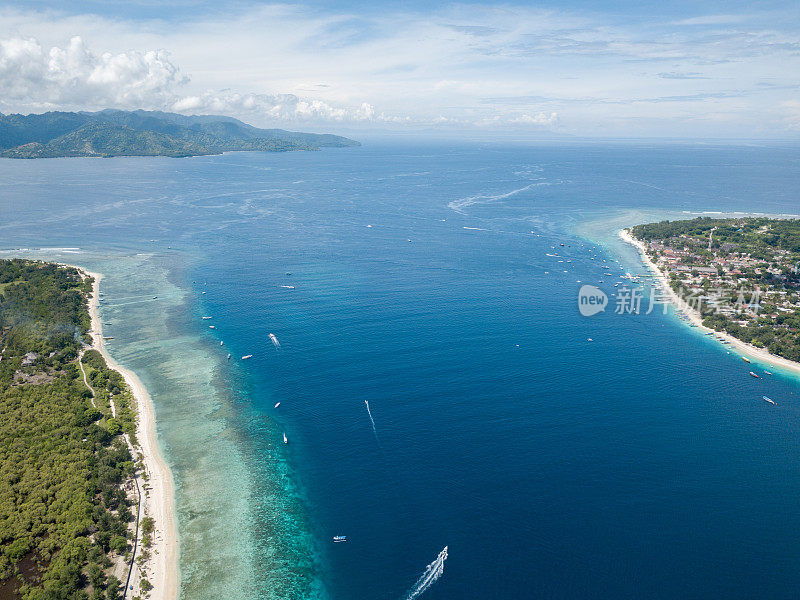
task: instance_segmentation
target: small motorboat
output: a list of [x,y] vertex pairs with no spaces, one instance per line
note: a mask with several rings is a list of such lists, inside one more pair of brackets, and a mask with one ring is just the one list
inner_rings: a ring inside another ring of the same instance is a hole
[[338,535],[333,537],[333,542],[336,543],[342,543],[347,541],[347,537],[343,535]]
[[280,406],[280,404],[282,403],[278,402],[274,405],[275,410],[276,409]]
[[283,440],[284,444],[288,444],[288,439],[284,431],[283,436]]
[[251,358],[252,358],[253,355],[245,355],[240,358],[243,360],[247,360]]
[[765,401],[770,403],[774,405],[777,404],[772,399],[766,396],[762,396],[762,397]]
[[761,377],[757,374],[751,371],[752,372],[749,372],[750,375],[755,378],[759,378]]

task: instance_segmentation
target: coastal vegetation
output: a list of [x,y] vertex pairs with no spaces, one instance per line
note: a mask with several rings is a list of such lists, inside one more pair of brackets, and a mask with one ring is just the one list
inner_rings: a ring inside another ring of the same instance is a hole
[[0,260],[0,595],[3,599],[42,600],[118,598],[120,582],[111,571],[130,551],[130,524],[134,519],[133,500],[125,489],[136,469],[125,435],[133,436],[135,429],[135,405],[130,391],[119,373],[109,369],[99,352],[86,349],[90,324],[86,301],[93,283],[74,268],[23,260]]
[[665,221],[632,227],[632,235],[646,244],[648,254],[660,270],[668,276],[672,288],[703,316],[703,324],[790,360],[800,361],[800,220],[759,218],[703,218],[681,221]]
[[0,115],[0,156],[10,158],[42,158],[87,156],[102,157],[125,156],[157,156],[180,157],[217,154],[230,151],[254,151],[277,152],[300,150],[317,150],[323,147],[357,146],[358,142],[336,135],[293,132],[276,129],[259,129],[232,118],[220,116],[185,116],[166,112],[106,110],[92,113],[56,112],[25,115]]

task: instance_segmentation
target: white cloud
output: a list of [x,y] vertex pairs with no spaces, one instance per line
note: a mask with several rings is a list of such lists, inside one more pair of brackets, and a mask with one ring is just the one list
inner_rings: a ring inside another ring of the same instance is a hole
[[373,106],[366,102],[354,107],[338,107],[321,100],[305,99],[292,94],[217,93],[209,91],[198,95],[181,95],[180,90],[190,81],[170,60],[167,53],[159,50],[151,51],[95,54],[87,49],[81,37],[75,35],[64,48],[55,46],[46,51],[35,38],[13,38],[0,40],[0,97],[5,104],[13,103],[38,108],[126,108],[167,109],[186,113],[255,114],[279,121],[333,121],[340,122],[381,120]]
[[[12,78],[0,67],[0,110],[35,110],[55,106],[117,106],[231,114],[263,127],[286,122],[316,123],[329,128],[404,124],[449,127],[552,129],[580,135],[783,135],[781,102],[792,99],[800,64],[800,36],[792,25],[798,11],[693,17],[667,24],[655,16],[625,23],[617,13],[538,9],[511,5],[450,4],[423,11],[357,13],[298,5],[244,5],[237,10],[170,20],[128,20],[0,8],[0,39],[24,41],[14,52],[21,54]],[[68,56],[57,59],[63,74],[42,76],[41,62],[48,62],[52,45]],[[96,55],[85,48],[70,54],[66,40],[79,33]],[[714,113],[729,116],[724,128],[707,107],[713,103]],[[38,63],[30,77],[23,72]],[[736,24],[747,21],[747,31]]]
[[6,104],[16,103],[24,105],[48,107],[82,107],[151,105],[167,98],[174,88],[187,80],[169,60],[167,53],[158,51],[93,54],[86,47],[81,37],[76,36],[63,48],[56,47],[46,50],[34,38],[13,38],[0,40],[0,96]]
[[784,115],[782,120],[787,128],[796,131],[800,131],[800,101],[794,100],[790,100],[788,101],[782,102],[780,107],[782,110]]
[[727,14],[719,14],[715,15],[707,15],[689,18],[681,20],[675,21],[674,24],[679,25],[686,25],[690,26],[697,25],[720,25],[740,23],[746,21],[747,17],[743,15]]
[[219,93],[207,92],[201,95],[181,97],[170,104],[169,109],[179,112],[230,114],[244,115],[249,113],[265,116],[277,120],[322,121],[369,121],[375,117],[375,108],[366,102],[355,108],[336,107],[323,101],[303,99],[293,94],[281,94],[277,95],[259,94]]
[[554,112],[548,113],[539,112],[539,113],[533,115],[529,114],[523,114],[508,120],[508,123],[513,124],[518,124],[542,126],[551,126],[556,124],[558,119],[558,114]]

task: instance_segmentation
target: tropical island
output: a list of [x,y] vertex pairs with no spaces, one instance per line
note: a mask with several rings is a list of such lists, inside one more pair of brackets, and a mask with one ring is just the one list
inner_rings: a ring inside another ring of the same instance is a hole
[[104,350],[96,310],[98,278],[74,267],[17,259],[0,261],[0,415],[0,571],[0,598],[12,600],[47,600],[51,599],[112,600],[123,598],[172,597],[177,584],[169,579],[176,574],[174,526],[166,515],[171,508],[171,482],[154,452],[147,400],[131,384],[130,374],[116,370]]
[[231,117],[206,115],[192,116],[156,111],[127,111],[110,109],[97,112],[54,112],[24,115],[16,114],[0,115],[0,157],[21,159],[73,157],[157,156],[180,157],[211,155],[234,151],[284,152],[289,151],[312,151],[324,148],[359,146],[359,142],[341,136],[256,128]]
[[735,218],[706,218],[638,225],[623,233],[623,238],[637,245],[648,262],[662,277],[681,307],[699,317],[703,326],[790,361],[800,363],[800,220],[759,217]]

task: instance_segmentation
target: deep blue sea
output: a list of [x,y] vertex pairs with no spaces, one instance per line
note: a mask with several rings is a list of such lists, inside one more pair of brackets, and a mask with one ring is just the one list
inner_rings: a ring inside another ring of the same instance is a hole
[[559,598],[796,598],[800,583],[800,381],[778,369],[756,381],[740,359],[670,314],[617,315],[611,309],[587,319],[578,313],[577,290],[586,282],[611,291],[621,272],[645,272],[635,252],[616,237],[620,228],[662,218],[689,218],[708,211],[800,214],[800,149],[797,145],[601,142],[486,144],[375,139],[358,148],[302,153],[239,153],[187,159],[145,158],[0,161],[0,256],[52,257],[103,272],[103,318],[115,339],[109,351],[137,372],[153,394],[162,448],[176,478],[183,599],[400,600],[446,545],[449,550],[442,577],[423,594],[432,600]]

